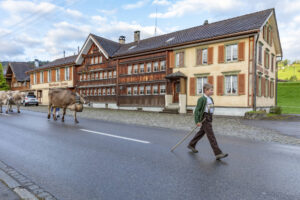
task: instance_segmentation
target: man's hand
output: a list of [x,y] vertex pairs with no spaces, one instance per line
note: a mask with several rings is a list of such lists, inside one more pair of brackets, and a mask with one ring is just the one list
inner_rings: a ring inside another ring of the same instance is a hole
[[198,128],[199,127],[203,124],[199,122],[197,124]]

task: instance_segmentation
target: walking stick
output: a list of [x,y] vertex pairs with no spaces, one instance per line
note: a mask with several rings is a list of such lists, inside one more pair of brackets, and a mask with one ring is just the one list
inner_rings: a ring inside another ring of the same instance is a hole
[[176,148],[190,136],[198,126],[197,126],[190,132],[181,140],[173,147],[172,147],[171,151],[172,153],[175,148]]

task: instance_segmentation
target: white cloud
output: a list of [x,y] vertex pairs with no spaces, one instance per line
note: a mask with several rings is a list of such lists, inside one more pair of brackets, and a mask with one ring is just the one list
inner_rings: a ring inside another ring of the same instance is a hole
[[100,16],[96,15],[98,16],[92,16],[92,20],[99,24],[102,24],[106,22],[107,20],[107,18],[105,17]]
[[107,15],[111,15],[115,14],[118,10],[119,9],[104,10],[106,9],[98,9],[97,11],[103,14]]
[[170,1],[166,0],[154,0],[152,3],[152,4],[157,5],[163,5],[164,6],[169,5],[172,3]]
[[67,9],[66,12],[67,13],[73,17],[78,18],[82,17],[84,15],[79,11],[77,10]]
[[[211,1],[203,0],[181,0],[176,2],[167,9],[167,12],[163,13],[157,13],[157,17],[160,18],[165,18],[180,17],[186,14],[187,13],[199,12],[204,11],[220,11],[229,10],[242,4],[242,3],[237,0],[221,0],[223,1],[215,0],[209,0]],[[156,17],[156,13],[152,13],[148,16],[151,18],[155,18]]]
[[126,10],[139,8],[145,5],[148,1],[149,0],[141,0],[133,4],[127,4],[123,6],[123,9],[127,9]]

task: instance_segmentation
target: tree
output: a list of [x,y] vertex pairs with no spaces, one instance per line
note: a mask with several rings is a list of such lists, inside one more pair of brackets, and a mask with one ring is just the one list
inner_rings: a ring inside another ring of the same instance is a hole
[[8,90],[9,88],[7,83],[6,82],[6,78],[5,80],[3,70],[2,63],[0,63],[0,90]]

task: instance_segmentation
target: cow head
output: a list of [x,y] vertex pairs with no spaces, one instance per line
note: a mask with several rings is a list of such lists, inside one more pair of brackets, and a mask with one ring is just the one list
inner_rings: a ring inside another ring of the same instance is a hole
[[84,95],[80,94],[79,95],[76,91],[76,96],[79,97],[79,102],[82,104],[89,104],[89,103]]

